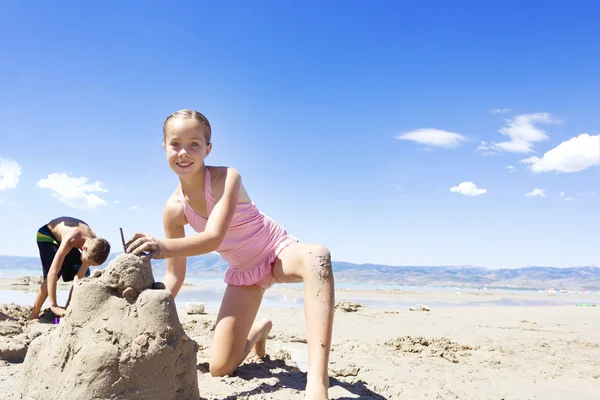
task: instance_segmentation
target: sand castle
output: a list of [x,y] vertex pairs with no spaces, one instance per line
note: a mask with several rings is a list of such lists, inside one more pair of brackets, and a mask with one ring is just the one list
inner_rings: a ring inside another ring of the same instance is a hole
[[172,295],[155,282],[150,263],[130,254],[123,254],[112,261],[103,273],[82,280],[74,288],[72,301],[67,313],[56,329],[32,341],[24,361],[20,398],[30,400],[78,399],[93,400],[107,399],[116,400],[176,400],[199,400],[196,364],[197,343],[184,334]]

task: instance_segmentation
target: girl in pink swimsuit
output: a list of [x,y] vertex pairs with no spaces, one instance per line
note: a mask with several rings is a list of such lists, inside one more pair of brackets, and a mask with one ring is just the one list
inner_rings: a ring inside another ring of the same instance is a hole
[[[210,371],[213,376],[231,375],[251,352],[259,358],[266,354],[266,338],[273,324],[267,319],[254,323],[265,290],[277,282],[282,283],[305,282],[304,298],[309,358],[306,397],[312,399],[326,399],[329,385],[328,366],[334,311],[334,283],[329,250],[322,245],[302,243],[287,233],[285,229],[262,212],[250,198],[241,182],[240,174],[234,168],[205,166],[204,161],[212,149],[210,124],[202,114],[194,110],[184,109],[171,114],[166,120],[163,127],[165,149],[169,166],[178,175],[180,183],[164,206],[163,221],[166,239],[160,240],[143,233],[136,233],[127,244],[127,252],[145,257],[167,259],[167,271],[163,281],[175,298],[185,279],[187,257],[216,251],[229,263],[225,276],[226,288],[217,319],[210,355]],[[188,224],[198,233],[186,238],[184,226]]]

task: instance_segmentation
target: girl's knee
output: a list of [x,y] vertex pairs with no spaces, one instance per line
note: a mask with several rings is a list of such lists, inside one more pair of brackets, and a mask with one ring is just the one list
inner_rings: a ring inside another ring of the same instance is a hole
[[235,371],[238,366],[233,364],[232,362],[227,362],[229,361],[225,359],[215,360],[211,359],[209,362],[209,370],[212,377],[221,377],[231,375]]
[[269,331],[272,329],[273,325],[272,320],[271,320],[267,318],[263,318],[260,322],[260,323],[262,326],[264,330],[265,328],[268,332]]
[[322,280],[328,280],[332,279],[333,275],[331,260],[331,255],[329,250],[327,247],[320,245],[316,245],[310,250],[309,250],[307,267],[310,274],[317,277]]

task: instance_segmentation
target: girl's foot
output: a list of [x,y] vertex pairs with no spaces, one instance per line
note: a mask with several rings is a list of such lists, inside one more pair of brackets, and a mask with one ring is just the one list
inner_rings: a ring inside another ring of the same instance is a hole
[[248,355],[247,360],[251,362],[256,362],[262,359],[266,354],[266,342],[269,334],[272,328],[272,323],[268,320],[263,321],[264,325],[263,330],[260,336]]

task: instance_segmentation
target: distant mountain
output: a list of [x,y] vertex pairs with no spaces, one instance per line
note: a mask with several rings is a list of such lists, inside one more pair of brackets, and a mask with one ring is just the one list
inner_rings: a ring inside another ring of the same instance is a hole
[[[400,285],[425,286],[491,287],[502,287],[532,289],[544,289],[548,288],[574,290],[600,290],[600,267],[577,267],[565,268],[543,267],[530,267],[514,269],[491,269],[475,267],[432,266],[428,267],[392,266],[372,264],[357,264],[333,261],[333,266],[336,282],[375,284],[386,283]],[[190,276],[211,278],[223,276],[228,265],[222,257],[217,254],[212,253],[200,256],[188,257],[187,272]],[[5,268],[29,271],[34,275],[41,274],[40,260],[35,257],[22,257],[0,256],[0,271]],[[166,260],[153,260],[152,264],[156,274],[161,275],[165,269]],[[104,268],[118,253],[110,256],[106,263],[98,268]]]
[[487,287],[521,288],[526,289],[545,289],[549,288],[573,290],[600,290],[600,267],[574,267],[566,268],[544,267],[529,267],[513,269],[490,269],[478,267],[400,267],[369,264],[358,265],[344,262],[338,262],[333,264],[336,278],[341,281],[371,283],[389,283],[401,285],[432,286]]

